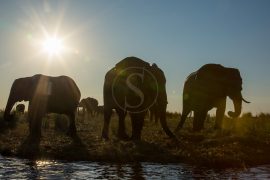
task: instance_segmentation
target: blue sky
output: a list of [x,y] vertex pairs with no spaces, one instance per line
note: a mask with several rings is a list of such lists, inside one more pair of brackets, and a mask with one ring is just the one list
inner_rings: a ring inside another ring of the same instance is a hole
[[[88,96],[95,97],[102,103],[102,88],[105,72],[120,60],[128,56],[135,56],[157,64],[163,69],[167,78],[168,110],[180,112],[181,108],[183,82],[188,75],[206,63],[217,63],[240,69],[243,80],[243,95],[253,103],[244,105],[243,111],[252,111],[253,113],[270,112],[270,85],[269,81],[270,73],[270,1],[264,0],[253,1],[241,0],[228,1],[224,0],[186,1],[159,1],[155,0],[143,1],[120,0],[114,1],[105,1],[101,0],[93,1],[12,1],[0,1],[0,41],[0,108],[4,108],[7,100],[9,91],[13,80],[19,77],[30,76],[39,73],[56,76],[64,74],[73,78],[77,83],[84,97]],[[65,45],[69,47],[69,52],[64,53],[59,57],[54,57],[48,60],[48,55],[40,52],[41,47],[34,43],[43,39],[44,31],[50,34],[57,32],[58,36],[65,39]],[[228,103],[229,109],[232,103]]]

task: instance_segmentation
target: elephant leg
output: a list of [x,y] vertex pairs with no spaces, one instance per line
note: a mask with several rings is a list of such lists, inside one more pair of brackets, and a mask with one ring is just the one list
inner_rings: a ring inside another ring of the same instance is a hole
[[41,133],[42,117],[43,117],[45,113],[44,114],[44,109],[40,107],[35,107],[31,106],[29,109],[28,117],[29,121],[29,129],[30,133],[29,135],[30,139],[34,141],[38,141],[39,142],[41,137]]
[[86,122],[85,121],[85,117],[86,119],[85,115],[86,117],[85,110],[83,107],[82,111],[82,115],[81,113],[83,120],[82,118],[82,123]]
[[156,109],[154,113],[155,115],[155,124],[157,124],[159,120],[159,116],[160,118],[158,111]]
[[92,110],[92,117],[95,117],[95,112],[96,111]]
[[146,114],[142,113],[131,113],[130,116],[131,116],[132,126],[132,135],[131,139],[134,140],[141,140],[141,132],[143,127],[144,121],[144,115]]
[[41,121],[42,117],[38,117],[34,118],[33,117],[29,117],[29,125],[30,135],[29,133],[30,138],[34,140],[39,141],[41,137]]
[[86,123],[88,121],[89,117],[89,110],[87,109],[85,109],[84,116],[84,123]]
[[102,133],[102,138],[106,139],[107,140],[109,139],[108,132],[109,134],[109,129],[110,121],[112,114],[112,109],[110,108],[104,108],[104,121]]
[[83,106],[82,113],[83,117],[85,114],[85,108]]
[[87,109],[84,111],[84,113],[83,118],[84,116],[83,123],[86,123],[88,120],[89,115],[87,114],[89,113]]
[[92,110],[89,110],[89,116],[92,118],[93,117]]
[[179,131],[183,126],[188,115],[191,111],[191,110],[184,108],[183,107],[182,117],[181,115],[180,122],[178,124],[176,130],[175,128],[175,132]]
[[76,113],[77,111],[77,116],[81,115],[79,113],[79,108],[77,107]]
[[92,110],[91,115],[92,118],[95,117],[94,110]]
[[69,117],[70,123],[69,128],[67,132],[67,135],[71,137],[76,137],[77,135],[77,131],[75,121],[75,111],[66,115]]
[[149,113],[150,111],[150,122],[153,122],[153,113],[150,109]]
[[129,137],[126,133],[125,122],[125,118],[126,114],[125,111],[124,111],[121,109],[116,109],[117,115],[118,113],[119,120],[118,133],[118,137],[121,139],[125,139],[123,140],[129,139]]
[[221,129],[222,127],[222,123],[225,111],[226,105],[226,99],[222,99],[219,103],[216,110],[216,118],[215,125],[215,129]]
[[193,129],[194,131],[198,131],[202,130],[204,126],[204,122],[206,118],[207,114],[207,111],[203,110],[199,111],[194,111],[194,116],[193,125]]
[[91,116],[92,118],[96,115],[94,115],[94,110],[91,110]]

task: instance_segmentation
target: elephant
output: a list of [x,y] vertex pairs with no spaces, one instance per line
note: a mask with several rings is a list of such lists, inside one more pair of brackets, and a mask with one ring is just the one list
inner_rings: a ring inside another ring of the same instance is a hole
[[89,113],[93,118],[95,116],[98,106],[98,100],[94,99],[96,98],[87,97],[87,98],[82,99],[79,104],[79,107],[82,107],[83,111],[83,115],[85,115],[86,112],[88,117]]
[[56,113],[68,115],[70,122],[69,128],[67,134],[72,137],[77,137],[75,122],[75,117],[76,109],[79,103],[80,97],[81,96],[80,91],[75,82],[70,77],[64,76],[53,77],[40,74],[38,74],[31,77],[27,77],[21,78],[15,80],[12,85],[7,103],[4,114],[4,119],[8,121],[12,118],[10,112],[14,104],[19,101],[29,101],[28,115],[29,127],[29,137],[31,141],[40,140],[41,136],[41,131],[42,117],[47,113]]
[[159,105],[155,104],[149,108],[150,117],[150,121],[152,122],[155,121],[155,123],[158,123],[159,119],[158,110],[157,108],[158,106]]
[[[166,118],[167,99],[166,88],[166,79],[162,70],[155,64],[152,65],[136,57],[127,57],[118,63],[110,70],[106,73],[103,87],[104,109],[104,123],[102,133],[102,137],[107,140],[109,131],[109,126],[112,113],[112,109],[115,109],[119,119],[118,133],[118,137],[125,140],[129,139],[134,140],[140,140],[145,116],[149,108],[156,102],[158,102],[158,113],[160,117],[160,121],[163,129],[170,138],[175,138],[174,134],[170,130],[167,125]],[[125,133],[125,117],[127,113],[131,116],[132,132],[131,138]]]
[[98,106],[96,111],[96,115],[103,115],[104,113],[104,106],[102,105],[103,106]]
[[183,104],[182,115],[175,131],[181,129],[188,115],[192,111],[194,111],[193,130],[196,131],[200,131],[203,127],[208,111],[212,109],[212,108],[216,108],[216,112],[215,129],[222,129],[222,122],[224,115],[226,107],[226,100],[227,96],[233,101],[235,112],[229,111],[228,113],[229,117],[233,118],[237,118],[241,113],[242,105],[242,101],[249,103],[242,96],[242,79],[240,73],[238,69],[225,67],[219,64],[205,64],[197,71],[190,74],[187,78],[184,85],[183,92]]
[[19,113],[24,114],[25,110],[25,105],[23,104],[18,104],[16,107],[16,112]]

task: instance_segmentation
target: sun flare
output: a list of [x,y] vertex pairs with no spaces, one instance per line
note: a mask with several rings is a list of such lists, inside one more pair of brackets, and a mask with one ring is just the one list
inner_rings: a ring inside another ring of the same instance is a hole
[[55,55],[61,55],[63,53],[64,47],[63,43],[61,39],[57,37],[47,37],[42,44],[43,48],[43,50],[44,52],[49,54],[50,56]]

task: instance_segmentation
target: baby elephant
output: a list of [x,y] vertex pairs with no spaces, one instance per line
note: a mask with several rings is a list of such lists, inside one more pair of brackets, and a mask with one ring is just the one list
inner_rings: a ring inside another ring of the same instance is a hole
[[25,110],[25,105],[23,104],[18,104],[16,107],[16,112],[19,113],[24,114]]

